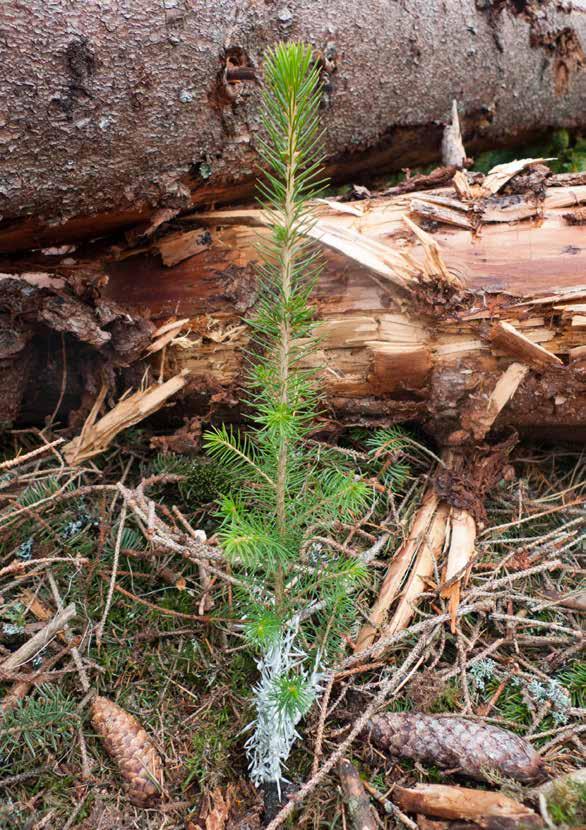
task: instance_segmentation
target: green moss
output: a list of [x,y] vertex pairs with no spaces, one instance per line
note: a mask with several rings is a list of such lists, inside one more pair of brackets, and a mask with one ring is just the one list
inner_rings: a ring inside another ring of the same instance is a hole
[[552,821],[557,825],[562,825],[570,827],[576,827],[583,826],[586,821],[586,784],[576,783],[563,783],[555,788],[554,793],[548,801],[547,808]]
[[191,754],[186,758],[185,763],[187,774],[182,786],[185,791],[192,783],[197,782],[200,787],[213,788],[229,775],[232,765],[232,748],[236,741],[236,736],[234,726],[235,717],[233,712],[227,705],[219,707],[211,707],[207,712],[204,719],[194,724],[194,733],[192,739]]
[[229,487],[229,472],[218,463],[203,456],[199,457],[191,457],[173,453],[166,453],[157,455],[153,464],[154,472],[158,474],[171,474],[184,476],[186,478],[176,485],[183,503],[188,507],[192,508],[212,502]]
[[428,711],[432,714],[437,714],[455,712],[460,711],[461,705],[461,694],[457,681],[452,681],[447,683],[445,687]]

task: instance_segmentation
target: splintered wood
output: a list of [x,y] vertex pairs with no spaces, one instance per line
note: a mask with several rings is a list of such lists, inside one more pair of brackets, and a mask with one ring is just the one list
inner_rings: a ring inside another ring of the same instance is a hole
[[184,319],[171,321],[161,326],[154,332],[152,341],[146,350],[146,354],[152,355],[163,349],[168,345],[174,342],[183,328],[189,323],[189,317]]
[[526,377],[529,371],[529,367],[520,363],[511,363],[497,381],[489,397],[485,408],[483,409],[478,406],[471,407],[473,411],[470,418],[471,426],[475,440],[480,441],[489,433],[497,417],[514,395],[520,385]]
[[[586,337],[585,312],[575,306],[585,302],[582,227],[569,225],[563,216],[586,201],[586,185],[579,179],[564,180],[550,175],[540,160],[525,159],[483,175],[459,170],[452,186],[388,197],[366,195],[360,201],[344,202],[332,198],[316,201],[311,234],[323,251],[324,267],[313,297],[319,328],[320,346],[304,357],[304,366],[320,370],[320,384],[333,416],[345,422],[375,423],[381,419],[408,420],[425,424],[441,444],[469,445],[506,426],[529,433],[534,428],[586,435]],[[190,337],[158,333],[152,348],[164,352],[172,367],[189,369],[199,394],[188,402],[195,416],[205,414],[221,390],[223,416],[229,407],[237,418],[246,350],[250,344],[250,332],[242,324],[242,314],[253,313],[258,291],[254,276],[258,239],[268,235],[266,212],[258,209],[242,208],[194,213],[176,220],[170,244],[180,246],[177,223],[197,222],[199,229],[186,228],[185,252],[196,238],[206,247],[172,266],[164,266],[151,244],[147,253],[110,264],[107,297],[151,310],[153,318],[167,320],[170,310],[189,322]],[[437,211],[425,218],[410,209],[414,199]],[[457,224],[442,222],[437,210],[457,213]],[[223,329],[232,333],[226,340],[216,336]]]
[[179,374],[160,384],[154,384],[143,390],[139,390],[122,398],[108,413],[97,421],[97,417],[106,397],[107,389],[103,387],[82,429],[81,434],[64,446],[63,454],[68,463],[74,465],[79,464],[103,452],[120,432],[140,422],[159,409],[173,396],[185,386],[190,370],[184,369]]
[[448,546],[446,572],[441,597],[448,599],[448,608],[451,619],[451,632],[455,633],[462,581],[471,563],[473,555],[476,536],[476,523],[471,514],[466,510],[452,507],[449,514],[446,538]]
[[418,784],[413,788],[396,787],[393,791],[393,799],[401,809],[406,811],[444,819],[472,821],[478,826],[486,828],[506,827],[511,829],[518,828],[539,828],[543,826],[543,821],[534,811],[509,797],[497,792],[491,792],[455,786],[432,784]]
[[[378,598],[369,614],[368,621],[362,628],[356,640],[355,652],[363,651],[370,647],[380,634],[389,635],[405,628],[412,618],[418,598],[425,589],[426,580],[433,576],[434,564],[438,559],[444,544],[448,510],[447,506],[440,506],[439,499],[432,487],[426,493],[413,522],[407,539],[397,552],[390,564],[382,584]],[[405,584],[401,597],[390,623],[384,624],[388,611],[398,596],[404,582]]]
[[493,344],[508,354],[532,366],[540,367],[547,366],[564,366],[563,361],[556,355],[550,352],[542,346],[532,341],[510,323],[504,321],[500,321],[493,326],[491,337]]

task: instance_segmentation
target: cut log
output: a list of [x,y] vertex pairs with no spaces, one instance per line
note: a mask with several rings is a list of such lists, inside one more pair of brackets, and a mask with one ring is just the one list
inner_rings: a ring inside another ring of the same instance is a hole
[[359,173],[425,163],[439,157],[444,123],[450,120],[452,98],[458,99],[465,145],[470,153],[499,141],[518,142],[555,127],[577,129],[586,127],[586,86],[581,80],[586,39],[586,7],[581,3],[458,0],[413,0],[409,3],[292,0],[286,3],[235,3],[231,0],[175,0],[156,5],[143,0],[125,0],[124,4],[32,0],[2,4],[3,71],[0,80],[0,99],[5,103],[0,132],[2,174],[0,246],[6,251],[95,236],[139,222],[152,227],[164,213],[190,205],[238,199],[251,192],[257,155],[259,84],[264,49],[282,39],[308,40],[314,47],[324,73],[324,122],[330,174],[347,180]]

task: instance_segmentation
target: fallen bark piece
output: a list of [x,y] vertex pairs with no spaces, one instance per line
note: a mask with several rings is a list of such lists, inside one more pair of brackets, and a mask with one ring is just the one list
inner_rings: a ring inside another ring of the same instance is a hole
[[183,369],[180,373],[162,384],[154,384],[143,390],[139,390],[119,401],[112,410],[96,422],[96,418],[105,395],[105,387],[97,400],[98,406],[94,406],[84,425],[81,433],[64,447],[63,455],[71,465],[79,464],[90,458],[103,452],[120,432],[139,422],[162,407],[166,401],[184,387],[189,370]]
[[160,757],[153,743],[137,719],[113,702],[98,695],[92,703],[91,714],[92,724],[102,739],[107,752],[117,765],[126,784],[130,801],[137,806],[146,806],[160,795],[162,788],[162,765]]
[[350,816],[351,827],[355,830],[376,830],[377,826],[376,816],[361,780],[359,774],[351,762],[347,759],[341,759],[338,766],[338,772],[346,805]]
[[499,191],[508,181],[527,167],[536,164],[541,164],[547,161],[554,160],[550,158],[546,159],[542,158],[534,159],[521,159],[495,166],[487,174],[482,184],[483,190],[493,195]]
[[533,810],[502,794],[454,786],[429,784],[418,784],[412,789],[400,787],[394,788],[392,796],[401,809],[440,818],[473,821],[481,827],[496,830],[508,828],[538,828],[543,826],[543,820]]
[[486,773],[492,772],[523,782],[534,782],[543,776],[543,761],[528,741],[509,732],[491,725],[465,719],[408,713],[388,713],[373,718],[368,722],[365,733],[376,746],[394,755],[436,765],[448,769],[458,769],[461,774],[480,780],[486,780]]

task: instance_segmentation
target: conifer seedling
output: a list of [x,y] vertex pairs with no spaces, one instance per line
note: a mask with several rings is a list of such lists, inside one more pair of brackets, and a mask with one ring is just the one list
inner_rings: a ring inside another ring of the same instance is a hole
[[314,221],[310,202],[323,188],[319,110],[321,85],[310,46],[287,42],[267,51],[264,69],[263,120],[265,139],[259,144],[264,173],[258,187],[269,221],[269,235],[258,244],[260,294],[254,318],[247,321],[254,335],[245,387],[253,427],[244,436],[225,426],[208,431],[204,440],[209,453],[229,471],[233,487],[220,499],[220,538],[223,549],[248,587],[237,596],[250,644],[255,653],[260,678],[255,689],[255,718],[247,745],[252,781],[280,794],[287,759],[297,735],[297,725],[315,700],[344,630],[352,624],[354,590],[364,579],[364,565],[359,559],[346,557],[311,540],[328,532],[337,520],[347,520],[366,504],[370,489],[332,453],[318,449],[308,441],[320,409],[316,370],[307,368],[306,356],[316,349],[311,293],[321,269],[320,253],[307,235]]

